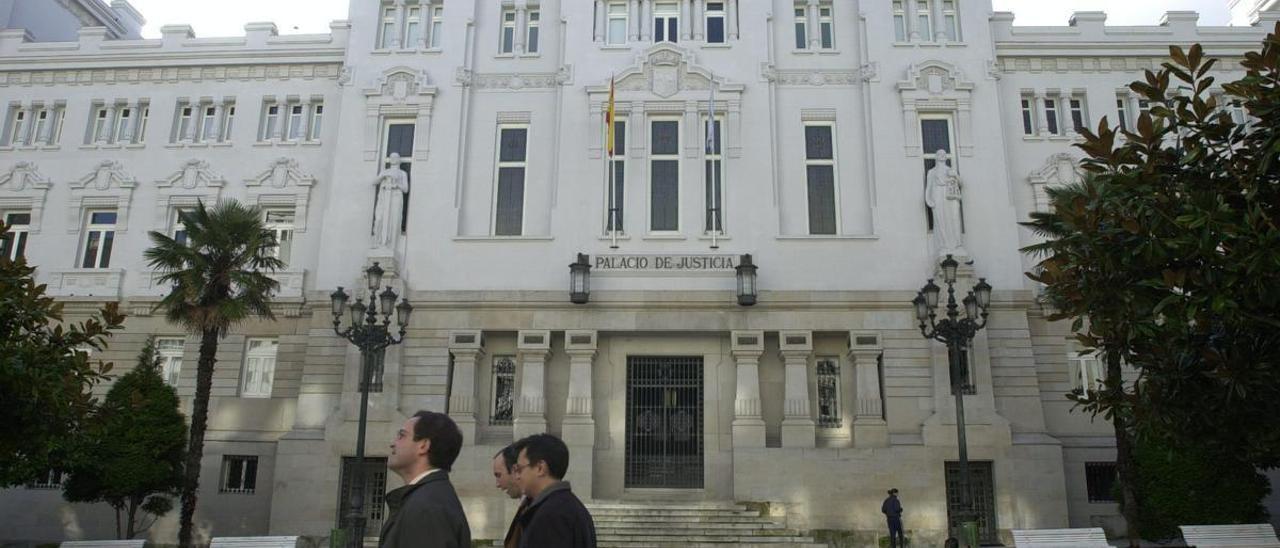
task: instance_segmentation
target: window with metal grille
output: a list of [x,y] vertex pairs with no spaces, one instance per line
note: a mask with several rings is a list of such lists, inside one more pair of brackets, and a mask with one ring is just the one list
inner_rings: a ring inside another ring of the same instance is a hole
[[625,488],[678,488],[701,489],[704,483],[703,362],[702,357],[650,357],[628,356],[627,364]]
[[[989,461],[969,461],[970,508],[977,518],[978,524],[978,541],[984,545],[998,544],[999,540],[994,500],[993,462]],[[962,492],[960,488],[960,464],[954,461],[946,461],[945,466],[945,479],[949,530],[954,532],[958,528],[964,508]]]
[[816,366],[816,373],[818,408],[817,427],[822,428],[838,428],[842,426],[842,422],[840,410],[840,368],[838,358],[832,357],[822,357],[817,359]]
[[1113,493],[1116,482],[1117,473],[1116,462],[1086,462],[1085,466],[1086,484],[1088,497],[1088,501],[1092,503],[1106,503],[1117,502]]
[[[386,457],[365,457],[363,465],[364,486],[364,516],[366,520],[366,535],[376,536],[381,529],[386,511],[385,502],[387,461]],[[343,527],[347,527],[347,515],[351,500],[351,481],[356,469],[354,457],[344,457],[342,461],[337,521]]]
[[515,364],[513,356],[495,356],[493,363],[492,397],[493,405],[490,420],[490,425],[511,425],[513,418],[515,375]]
[[223,455],[219,493],[254,494],[256,487],[258,463],[258,456],[230,455]]

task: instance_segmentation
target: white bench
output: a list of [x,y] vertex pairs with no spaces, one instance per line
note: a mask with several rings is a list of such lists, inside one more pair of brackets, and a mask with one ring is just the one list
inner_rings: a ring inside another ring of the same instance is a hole
[[1277,538],[1275,529],[1269,524],[1215,525],[1180,526],[1183,538],[1188,545],[1200,548],[1227,547],[1280,548],[1280,542]]
[[1016,548],[1110,548],[1102,528],[1057,529],[1013,530],[1014,544]]
[[67,541],[60,544],[61,548],[143,548],[146,542],[144,538],[134,540],[97,540]]
[[225,537],[213,538],[209,548],[296,548],[299,538],[298,536],[272,536],[268,537]]

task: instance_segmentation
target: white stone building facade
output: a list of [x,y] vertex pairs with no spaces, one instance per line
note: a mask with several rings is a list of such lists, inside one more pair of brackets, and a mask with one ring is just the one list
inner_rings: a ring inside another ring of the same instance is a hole
[[[996,288],[990,323],[974,340],[967,407],[968,441],[988,540],[1007,539],[1010,528],[1115,525],[1118,511],[1106,487],[1114,455],[1110,425],[1073,412],[1064,393],[1091,380],[1092,362],[1074,357],[1065,326],[1047,321],[1019,248],[1034,241],[1017,223],[1047,205],[1043,188],[1077,178],[1077,129],[1106,119],[1132,124],[1144,106],[1126,85],[1163,61],[1169,44],[1201,43],[1217,58],[1220,83],[1243,74],[1235,64],[1277,20],[1266,1],[1247,8],[1256,26],[1197,27],[1195,13],[1170,12],[1159,27],[1106,27],[1103,13],[1076,13],[1068,27],[1019,27],[984,0],[352,0],[349,21],[333,22],[330,34],[281,36],[271,23],[250,23],[243,38],[196,38],[188,26],[165,26],[161,40],[128,39],[98,27],[80,28],[77,41],[49,42],[21,29],[0,30],[0,214],[19,230],[4,251],[23,254],[74,318],[118,300],[132,316],[101,357],[127,368],[147,336],[160,337],[169,378],[189,407],[198,344],[150,310],[163,291],[141,257],[151,230],[177,234],[176,210],[228,197],[260,206],[283,243],[277,321],[242,325],[219,346],[197,521],[204,535],[328,534],[339,516],[359,409],[358,352],[333,334],[328,295],[337,286],[362,288],[362,269],[377,260],[416,310],[407,341],[388,350],[371,402],[367,454],[380,457],[402,419],[420,408],[448,412],[462,425],[467,443],[453,473],[476,538],[500,538],[515,507],[491,486],[489,457],[515,438],[542,430],[561,435],[572,448],[569,478],[580,496],[594,500],[765,501],[790,527],[873,533],[884,526],[878,503],[890,486],[902,491],[908,528],[927,543],[946,536],[949,464],[958,457],[946,348],[921,337],[909,302],[937,267],[923,185],[935,150],[946,150],[963,183],[964,244],[973,263],[961,269],[963,290],[983,277]],[[55,540],[110,535],[107,509],[61,503],[55,472],[44,484],[0,492],[0,539]],[[409,179],[403,228],[391,250],[370,247],[376,177],[396,152]],[[759,303],[740,307],[733,268],[747,253],[759,267]],[[593,265],[589,303],[570,303],[568,265],[583,252]],[[610,157],[603,119],[614,82],[616,148]],[[171,539],[175,524],[166,518],[151,535]],[[370,480],[379,490],[396,486],[382,471]]]

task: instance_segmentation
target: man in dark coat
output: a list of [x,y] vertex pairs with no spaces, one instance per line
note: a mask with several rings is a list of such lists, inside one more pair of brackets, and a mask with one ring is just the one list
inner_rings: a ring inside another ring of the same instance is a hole
[[469,548],[471,544],[469,525],[457,495],[449,479],[448,472],[461,450],[462,434],[454,422],[447,415],[420,410],[405,421],[391,446],[387,467],[404,479],[405,485],[387,493],[385,500],[390,510],[381,531],[380,548]]
[[495,486],[511,498],[520,500],[516,513],[509,527],[503,542],[504,548],[518,548],[522,529],[520,522],[520,517],[530,504],[530,499],[524,496],[514,479],[514,467],[518,458],[514,444],[510,444],[495,454],[492,464]]
[[536,434],[518,441],[515,445],[518,456],[514,469],[516,482],[531,503],[519,518],[523,530],[518,548],[596,548],[596,534],[592,517],[580,500],[572,492],[569,483],[563,481],[569,462],[568,448],[561,440],[549,434]]
[[888,524],[890,544],[890,548],[906,547],[902,521],[901,517],[903,512],[903,508],[897,496],[898,490],[892,487],[888,492],[888,497],[883,501],[881,510],[886,516]]

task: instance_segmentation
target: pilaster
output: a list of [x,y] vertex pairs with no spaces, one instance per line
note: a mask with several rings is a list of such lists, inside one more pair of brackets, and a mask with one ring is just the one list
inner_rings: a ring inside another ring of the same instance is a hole
[[779,335],[781,355],[785,365],[784,381],[785,387],[784,417],[781,426],[782,446],[787,447],[812,448],[816,446],[816,427],[809,395],[808,365],[813,349],[811,331],[782,331]]
[[592,391],[594,359],[597,352],[597,332],[588,330],[575,330],[565,332],[565,346],[570,362],[570,372],[566,410],[562,427],[562,438],[568,446],[594,447],[595,438],[595,425],[593,417],[593,400]]
[[883,350],[879,333],[854,331],[850,335],[850,357],[855,369],[855,388],[856,394],[853,425],[853,440],[855,447],[885,447],[889,446],[888,427],[883,414],[884,404],[881,383],[880,360]]
[[736,375],[735,410],[732,426],[732,442],[734,448],[765,448],[765,426],[761,412],[759,373],[759,360],[763,352],[764,331],[736,331],[731,333],[731,351],[736,363]]
[[451,331],[449,339],[449,351],[454,357],[454,368],[448,406],[448,413],[462,432],[465,445],[475,445],[478,436],[477,387],[476,378],[480,361],[485,355],[482,332],[477,330]]
[[550,331],[540,330],[527,330],[518,332],[517,356],[520,372],[520,392],[513,430],[514,438],[519,439],[532,434],[547,432],[545,394],[545,366],[550,353]]

